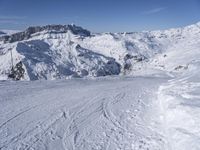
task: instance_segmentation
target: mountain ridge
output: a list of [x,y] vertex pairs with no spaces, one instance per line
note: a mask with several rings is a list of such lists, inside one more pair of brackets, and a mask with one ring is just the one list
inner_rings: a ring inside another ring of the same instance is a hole
[[[62,78],[81,77],[91,77],[113,75],[137,75],[141,72],[146,72],[151,73],[154,70],[175,74],[179,71],[185,71],[193,59],[198,59],[199,54],[200,36],[200,23],[199,23],[182,28],[172,29],[161,31],[136,32],[130,33],[94,33],[75,25],[50,25],[39,27],[30,27],[25,31],[13,34],[9,36],[4,36],[0,38],[0,79],[8,79],[7,76],[11,69],[11,60],[10,52],[12,51],[14,65],[21,61],[25,70],[24,79],[27,80],[32,80],[45,79],[50,80]],[[180,56],[184,53],[189,53],[186,55]]]
[[29,27],[24,31],[15,33],[10,35],[4,36],[0,38],[0,41],[7,42],[11,42],[9,43],[20,41],[22,41],[30,38],[32,34],[33,34],[44,31],[48,31],[61,33],[65,33],[69,31],[76,35],[78,34],[82,36],[90,36],[90,32],[88,30],[84,29],[81,27],[74,25],[47,25],[45,26],[37,26]]

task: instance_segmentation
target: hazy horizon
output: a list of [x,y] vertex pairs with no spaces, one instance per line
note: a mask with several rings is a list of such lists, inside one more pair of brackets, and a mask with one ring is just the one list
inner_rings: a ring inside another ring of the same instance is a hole
[[33,1],[21,0],[0,0],[0,29],[23,30],[30,26],[44,25],[51,24],[69,24],[73,23],[79,26],[81,26],[93,32],[132,32],[137,31],[156,30],[160,30],[185,26],[196,23],[200,21],[200,2],[197,0],[182,0],[181,2],[170,0],[163,1],[159,0],[155,0],[147,1],[143,0],[139,1],[132,1],[130,0],[124,1],[104,0],[98,1],[87,0],[83,1],[79,0],[72,1],[60,0],[59,2],[54,0],[45,0],[41,1],[37,0]]

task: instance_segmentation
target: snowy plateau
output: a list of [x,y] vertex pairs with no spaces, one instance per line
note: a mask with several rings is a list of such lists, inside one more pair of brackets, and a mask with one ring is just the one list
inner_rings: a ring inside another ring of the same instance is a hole
[[[30,27],[24,31],[13,33],[0,32],[0,150],[200,150],[200,22],[189,26],[161,31],[152,31],[125,33],[94,33],[74,25],[53,25]],[[21,61],[24,73],[20,81],[14,81],[9,78],[12,66],[16,66]]]

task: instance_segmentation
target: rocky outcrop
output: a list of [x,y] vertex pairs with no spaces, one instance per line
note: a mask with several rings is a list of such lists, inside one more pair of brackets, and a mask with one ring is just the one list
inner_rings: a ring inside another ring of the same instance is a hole
[[25,77],[24,76],[25,70],[24,70],[22,62],[21,61],[15,65],[16,66],[12,68],[11,71],[11,73],[7,76],[10,78],[14,80],[18,80],[16,81],[21,80]]
[[93,52],[93,51],[83,48],[79,45],[77,45],[75,49],[77,54],[76,58],[77,62],[77,64],[82,64],[77,66],[79,67],[76,67],[81,69],[77,72],[80,72],[80,76],[84,76],[89,73],[86,72],[88,72],[93,76],[97,77],[102,76],[115,75],[119,75],[121,70],[121,65],[118,63],[117,63],[115,59],[110,57],[107,57],[101,54]]
[[124,74],[128,74],[126,73],[131,71],[134,64],[139,63],[144,61],[148,61],[148,58],[143,55],[140,54],[136,55],[126,54],[124,57],[124,66],[123,71],[124,69]]
[[70,31],[75,35],[85,36],[86,37],[91,35],[90,31],[87,30],[75,25],[45,25],[47,26],[42,26],[30,27],[24,31],[22,32],[20,32],[7,36],[0,37],[0,41],[8,42],[12,43],[13,42],[26,40],[30,38],[32,34],[44,31],[56,32],[61,33],[65,33],[69,31]]

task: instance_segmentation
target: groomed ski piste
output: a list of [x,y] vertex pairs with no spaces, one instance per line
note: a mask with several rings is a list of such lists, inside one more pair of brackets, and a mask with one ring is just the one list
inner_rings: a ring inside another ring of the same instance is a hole
[[[189,26],[178,32],[179,36],[166,41],[161,39],[162,44],[168,45],[168,47],[163,47],[164,50],[142,65],[143,68],[137,70],[137,64],[133,66],[130,74],[88,78],[73,78],[66,80],[62,79],[56,80],[19,81],[19,82],[7,80],[0,81],[0,150],[200,150],[200,48],[200,44],[199,40],[200,28],[198,22],[197,26]],[[168,35],[176,35],[174,30],[164,31]],[[6,52],[8,43],[0,45]],[[81,46],[89,48],[90,46],[83,42]],[[2,61],[2,71],[7,64]],[[6,54],[1,57],[7,60]],[[159,32],[152,33],[161,36]],[[96,58],[101,61],[99,54]],[[103,41],[106,46],[106,40]],[[5,79],[5,73],[2,78]],[[34,68],[36,66],[29,66]],[[99,35],[100,37],[105,35]],[[111,58],[103,57],[107,59]]]
[[77,79],[65,81],[46,81],[24,82],[17,83],[13,82],[0,82],[0,95],[1,99],[0,104],[0,123],[0,150],[28,149],[33,150],[56,150],[75,150],[92,149],[109,150],[113,149],[130,150],[187,150],[189,149],[196,150],[200,149],[200,118],[200,105],[199,101],[200,95],[200,87],[199,78],[193,76],[183,78],[173,79],[166,77],[147,77],[113,78],[93,80],[89,80]]

